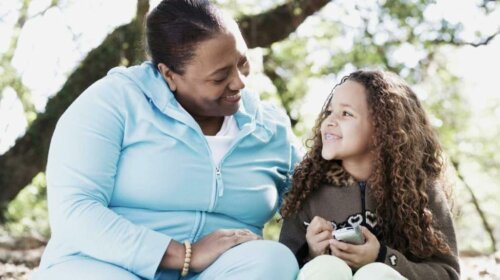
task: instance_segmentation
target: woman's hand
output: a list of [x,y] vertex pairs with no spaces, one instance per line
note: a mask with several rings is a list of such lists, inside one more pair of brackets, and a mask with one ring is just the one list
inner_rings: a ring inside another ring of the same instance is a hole
[[320,217],[315,216],[307,227],[306,238],[309,249],[309,257],[312,258],[325,253],[328,248],[329,244],[329,240],[332,239],[332,234],[333,228],[332,223]]
[[222,254],[229,249],[235,246],[248,241],[262,239],[261,237],[246,229],[220,229],[207,235],[192,245],[192,253],[191,257],[190,270],[198,272],[202,271],[209,266]]
[[375,261],[377,257],[380,248],[380,244],[376,236],[371,233],[366,227],[361,226],[361,229],[366,241],[363,245],[355,245],[336,240],[334,239],[330,240],[330,246],[331,254],[340,258],[346,262],[351,268],[357,269],[367,264]]

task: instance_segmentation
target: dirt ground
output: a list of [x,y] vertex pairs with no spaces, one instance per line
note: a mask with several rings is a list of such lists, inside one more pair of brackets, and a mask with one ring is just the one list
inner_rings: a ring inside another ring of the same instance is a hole
[[[38,263],[40,255],[43,251],[43,247],[21,251],[10,250],[12,251],[0,250],[0,259],[5,261],[0,263],[0,280],[25,280],[30,279],[30,276]],[[461,255],[460,259],[462,274],[461,280],[474,280],[478,279],[491,280],[500,280],[500,252],[495,253],[497,254],[487,255],[471,254],[469,253]],[[7,254],[10,254],[10,259],[5,263]]]

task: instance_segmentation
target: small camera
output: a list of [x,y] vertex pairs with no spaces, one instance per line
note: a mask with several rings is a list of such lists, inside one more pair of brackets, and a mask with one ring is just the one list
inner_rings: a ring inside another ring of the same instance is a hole
[[332,233],[333,237],[337,240],[352,244],[359,245],[363,244],[365,243],[365,239],[363,234],[359,225],[358,226],[352,227],[347,227],[336,230]]

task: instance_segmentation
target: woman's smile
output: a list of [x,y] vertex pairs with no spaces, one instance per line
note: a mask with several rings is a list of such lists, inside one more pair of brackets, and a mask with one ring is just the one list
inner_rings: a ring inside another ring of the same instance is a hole
[[222,99],[223,101],[234,104],[234,103],[238,103],[241,98],[241,94],[239,93],[235,93],[237,94],[223,96]]

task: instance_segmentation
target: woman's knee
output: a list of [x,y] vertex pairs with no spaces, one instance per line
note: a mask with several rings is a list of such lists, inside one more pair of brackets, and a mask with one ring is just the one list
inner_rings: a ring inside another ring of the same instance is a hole
[[261,240],[257,241],[248,242],[247,246],[248,246],[251,254],[254,254],[252,258],[255,262],[256,268],[265,270],[274,271],[281,271],[283,272],[287,271],[291,273],[296,275],[298,271],[298,264],[296,259],[292,252],[289,249],[289,248],[279,242],[267,240]]
[[219,257],[216,261],[205,270],[195,277],[200,280],[211,279],[282,279],[295,280],[298,272],[298,264],[292,252],[284,245],[275,241],[263,240],[249,241],[232,248]]
[[399,280],[406,279],[401,274],[391,267],[383,263],[375,262],[376,263],[371,263],[364,266],[357,270],[353,278],[355,280],[381,280],[385,279],[390,280]]
[[303,268],[299,272],[298,280],[312,280],[317,279],[334,280],[345,280],[352,279],[352,272],[350,268],[344,261],[337,257],[329,255],[323,255],[317,257],[305,264]]

